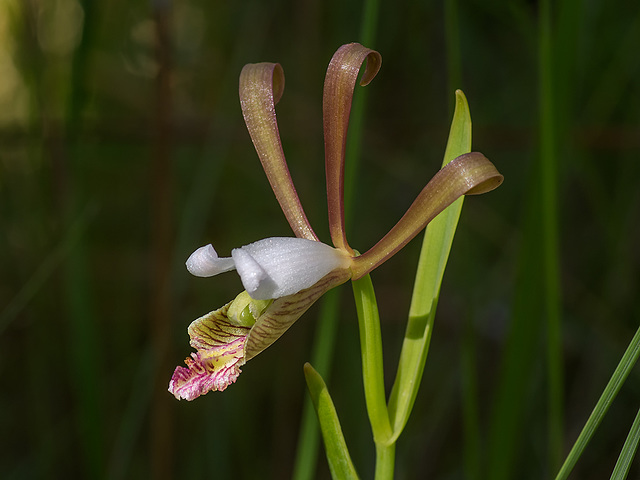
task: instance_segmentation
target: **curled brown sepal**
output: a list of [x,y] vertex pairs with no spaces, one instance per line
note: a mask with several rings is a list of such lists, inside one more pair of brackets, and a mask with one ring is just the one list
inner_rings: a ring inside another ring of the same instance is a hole
[[392,256],[418,234],[435,217],[458,198],[464,195],[470,195],[486,193],[498,187],[503,182],[503,177],[489,160],[482,153],[473,152],[459,156],[441,169],[428,183],[401,219],[377,244],[360,256],[356,257],[352,260],[353,279],[356,280],[371,271]]
[[178,399],[192,400],[211,391],[223,391],[238,378],[241,372],[240,367],[270,346],[313,305],[317,299],[329,290],[349,280],[351,273],[350,268],[338,268],[326,275],[312,286],[297,293],[272,300],[254,300],[245,292],[223,307],[193,321],[188,329],[191,344],[197,351],[185,360],[186,367],[177,366],[169,384],[169,391]]
[[242,111],[245,122],[255,148],[274,193],[296,237],[314,240],[318,240],[306,216],[291,178],[282,147],[276,118],[275,105],[280,99],[284,90],[284,73],[282,67],[276,63],[246,64],[240,75],[239,86],[239,93]]
[[381,66],[382,58],[378,52],[367,48],[357,43],[352,43],[341,46],[333,56],[327,70],[324,86],[323,97],[323,119],[329,227],[333,244],[337,248],[345,250],[352,254],[353,250],[349,247],[344,227],[343,194],[343,184],[345,153],[348,125],[353,95],[358,74],[362,64],[366,60],[366,68],[359,85],[365,86],[375,77]]

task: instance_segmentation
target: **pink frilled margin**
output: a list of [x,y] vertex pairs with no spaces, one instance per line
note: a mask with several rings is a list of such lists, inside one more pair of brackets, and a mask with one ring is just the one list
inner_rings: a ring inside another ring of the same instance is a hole
[[295,294],[275,299],[258,317],[254,325],[250,327],[237,325],[228,316],[229,308],[233,302],[192,322],[187,331],[191,338],[190,345],[198,351],[185,360],[187,367],[176,367],[169,385],[169,390],[178,399],[191,400],[210,391],[223,391],[229,385],[235,382],[241,371],[240,367],[271,345],[327,291],[345,282],[351,277],[351,271],[347,268],[333,270],[314,285]]
[[250,328],[234,325],[229,321],[226,314],[230,303],[221,308],[197,319],[189,326],[188,331],[191,338],[190,345],[198,350],[185,360],[187,368],[178,366],[175,370],[169,385],[169,390],[179,399],[192,400],[210,391],[224,391],[228,385],[235,382],[241,372],[240,367],[244,362],[244,348]]

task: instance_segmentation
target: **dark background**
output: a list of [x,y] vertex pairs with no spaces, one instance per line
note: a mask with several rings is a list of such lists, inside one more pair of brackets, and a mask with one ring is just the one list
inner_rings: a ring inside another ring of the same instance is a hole
[[[328,242],[322,138],[322,87],[327,63],[339,45],[360,39],[363,5],[358,1],[175,1],[5,0],[0,3],[0,470],[2,478],[290,478],[306,386],[301,365],[309,360],[318,306],[305,315],[279,342],[245,366],[236,385],[190,402],[177,402],[166,390],[173,370],[190,352],[186,328],[191,320],[230,301],[242,288],[236,274],[201,280],[188,275],[182,263],[194,249],[211,241],[223,256],[233,248],[266,237],[292,234],[264,176],[243,122],[236,88],[243,64],[268,60],[283,64],[286,90],[277,108],[280,131],[291,172],[313,227]],[[442,162],[456,87],[466,91],[474,124],[474,148],[488,156],[505,176],[505,184],[490,194],[466,200],[445,279],[423,384],[410,423],[397,445],[397,478],[546,478],[556,473],[547,459],[548,379],[543,259],[548,213],[557,229],[558,255],[550,270],[558,270],[562,335],[564,455],[568,452],[636,329],[640,227],[640,67],[640,9],[634,1],[564,0],[551,4],[551,59],[539,60],[539,5],[535,2],[473,1],[465,2],[382,2],[371,47],[383,54],[383,70],[367,88],[363,141],[348,239],[361,252],[375,243],[397,220]],[[364,406],[355,312],[348,285],[342,287],[339,329],[329,384],[355,464],[363,478],[373,478],[374,449]],[[388,383],[395,372],[420,244],[417,240],[372,275],[381,309]],[[638,406],[640,382],[634,370],[578,465],[574,478],[603,478],[610,474]],[[541,186],[547,180],[541,166],[541,72],[552,72],[555,203],[541,211]],[[326,461],[321,453],[317,477],[328,478]]]

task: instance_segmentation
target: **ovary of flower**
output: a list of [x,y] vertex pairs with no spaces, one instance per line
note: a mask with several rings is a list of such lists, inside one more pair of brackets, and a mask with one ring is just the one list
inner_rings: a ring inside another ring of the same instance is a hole
[[235,269],[240,276],[245,289],[254,300],[265,300],[278,298],[294,294],[315,284],[332,271],[338,269],[348,269],[351,263],[351,257],[345,252],[317,241],[291,237],[271,237],[232,250],[230,258],[220,258],[211,244],[199,248],[187,259],[186,266],[191,274],[201,277],[212,276]]

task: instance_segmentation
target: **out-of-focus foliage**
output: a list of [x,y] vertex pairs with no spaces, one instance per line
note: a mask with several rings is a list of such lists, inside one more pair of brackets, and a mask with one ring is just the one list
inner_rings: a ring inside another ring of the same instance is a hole
[[[302,366],[308,359],[317,308],[313,309],[276,345],[246,367],[237,384],[191,403],[177,401],[165,390],[174,367],[188,354],[186,327],[191,320],[230,301],[241,288],[237,277],[190,278],[182,263],[196,247],[212,241],[220,253],[264,237],[291,234],[262,172],[242,120],[237,90],[239,72],[246,62],[280,61],[286,74],[286,91],[277,108],[280,129],[291,172],[312,225],[326,241],[321,99],[325,68],[338,45],[359,39],[361,2],[154,0],[150,2],[70,0],[0,0],[0,379],[0,469],[3,478],[288,478],[291,474],[305,386]],[[528,2],[471,1],[458,4],[459,84],[447,38],[444,6],[437,2],[382,2],[375,48],[383,55],[383,69],[367,90],[367,117],[350,244],[363,251],[390,228],[441,163],[456,87],[465,90],[474,123],[473,145],[495,163],[507,181],[496,193],[466,201],[446,274],[422,390],[398,451],[397,478],[483,478],[484,457],[469,458],[468,452],[486,450],[495,416],[494,403],[515,300],[522,297],[532,274],[519,268],[532,244],[522,235],[535,190],[531,184],[538,150],[537,4]],[[558,1],[552,13],[553,24],[574,27],[553,31],[558,132],[558,204],[565,382],[565,440],[568,451],[636,328],[640,230],[640,63],[636,60],[640,36],[640,9],[634,2]],[[368,479],[374,452],[364,408],[354,303],[345,294],[331,388],[355,466]],[[546,469],[544,323],[528,338],[533,356],[512,367],[526,372],[523,431],[512,456],[519,479],[550,476]],[[391,379],[403,331],[419,245],[417,241],[374,274]],[[576,478],[602,478],[611,472],[635,414],[640,391],[637,373],[632,375],[577,467]],[[463,405],[475,405],[477,429],[463,427]],[[328,477],[326,464],[319,462],[318,478]]]

